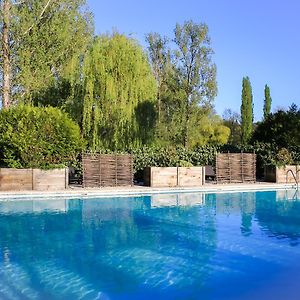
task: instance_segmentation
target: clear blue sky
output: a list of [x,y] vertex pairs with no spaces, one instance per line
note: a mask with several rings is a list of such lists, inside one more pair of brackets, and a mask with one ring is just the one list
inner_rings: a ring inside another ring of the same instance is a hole
[[138,40],[145,46],[145,34],[153,31],[172,37],[176,22],[183,23],[183,21],[191,19],[196,22],[204,22],[209,26],[212,45],[215,52],[214,59],[217,66],[218,95],[215,101],[215,107],[218,113],[222,114],[225,108],[230,108],[239,113],[240,108],[242,76],[250,76],[253,91],[255,120],[261,120],[264,95],[264,87],[266,83],[270,86],[273,102],[272,106],[273,110],[279,107],[287,107],[293,102],[300,106],[300,14],[300,0],[251,0],[246,1],[238,0],[150,0],[146,1],[142,0],[88,0],[88,4],[94,15],[96,34],[108,32],[115,28],[121,33],[130,34]]

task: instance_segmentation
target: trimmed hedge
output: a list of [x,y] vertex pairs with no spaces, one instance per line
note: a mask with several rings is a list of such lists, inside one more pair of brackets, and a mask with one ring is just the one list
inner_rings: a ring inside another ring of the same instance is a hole
[[[280,150],[276,145],[263,143],[257,143],[253,145],[239,145],[235,146],[231,145],[225,145],[221,146],[209,145],[204,146],[193,149],[186,149],[182,147],[173,148],[145,147],[129,151],[134,155],[134,168],[138,178],[141,178],[141,173],[145,167],[152,166],[168,167],[175,166],[182,166],[191,165],[196,166],[215,165],[215,161],[216,153],[225,153],[227,152],[238,153],[242,151],[247,152],[255,152],[257,155],[257,175],[262,177],[264,165],[279,165],[283,163],[280,160]],[[300,163],[300,146],[296,146],[288,150],[292,158],[293,163]]]
[[76,162],[77,155],[81,152],[84,146],[84,142],[80,134],[80,129],[78,125],[70,119],[68,115],[57,108],[49,107],[39,107],[25,106],[22,105],[0,110],[0,164],[2,167],[23,168],[36,168],[49,169],[63,167]]

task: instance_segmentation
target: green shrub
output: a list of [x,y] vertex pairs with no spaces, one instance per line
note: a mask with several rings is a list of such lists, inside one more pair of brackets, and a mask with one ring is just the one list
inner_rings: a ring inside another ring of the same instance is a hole
[[[171,147],[167,148],[159,147],[143,147],[139,149],[135,149],[130,151],[134,156],[134,168],[137,178],[141,178],[142,172],[145,167],[152,166],[166,167],[177,166],[196,166],[215,165],[215,161],[216,153],[225,153],[229,152],[233,153],[246,152],[251,153],[255,152],[257,156],[257,174],[260,178],[263,174],[265,164],[266,165],[278,165],[282,164],[282,159],[278,156],[279,148],[275,144],[265,143],[256,143],[252,145],[225,145],[221,146],[215,145],[208,145],[199,147],[192,149],[186,149],[182,147]],[[289,149],[290,158],[289,163],[300,163],[300,147],[295,146]]]
[[276,144],[279,148],[287,148],[289,151],[291,147],[300,147],[300,109],[294,103],[288,111],[282,111],[280,110],[275,113],[271,113],[263,122],[258,123],[255,130],[253,134],[252,140],[260,142]]
[[18,106],[0,110],[0,163],[2,167],[23,168],[39,168],[48,169],[66,166],[76,161],[77,155],[83,150],[84,142],[80,135],[80,130],[78,125],[70,119],[68,115],[56,108],[48,107]]
[[213,163],[214,157],[216,151],[216,147],[204,147],[198,148],[194,150],[186,149],[182,147],[148,147],[146,146],[139,149],[135,149],[129,152],[133,153],[134,159],[134,167],[135,171],[142,171],[145,167],[152,166],[162,167],[189,166],[196,166],[208,164]]
[[292,156],[287,148],[283,148],[279,150],[276,156],[276,160],[278,161],[278,165],[287,165],[292,163],[293,161]]

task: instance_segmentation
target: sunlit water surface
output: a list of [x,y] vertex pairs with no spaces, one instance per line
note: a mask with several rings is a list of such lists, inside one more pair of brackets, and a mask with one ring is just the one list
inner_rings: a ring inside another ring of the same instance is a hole
[[294,190],[280,191],[208,194],[195,193],[167,194],[158,194],[153,196],[66,200],[57,198],[50,201],[25,200],[0,201],[0,299],[189,299],[300,299],[300,193]]

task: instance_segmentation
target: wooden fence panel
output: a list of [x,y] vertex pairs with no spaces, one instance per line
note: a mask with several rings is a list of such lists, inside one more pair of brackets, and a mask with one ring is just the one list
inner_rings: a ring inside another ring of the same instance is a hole
[[217,182],[230,183],[231,181],[231,172],[230,157],[228,152],[228,154],[218,154],[216,158],[216,174]]
[[117,158],[117,170],[116,168],[117,174],[117,180],[116,184],[120,186],[132,185],[133,181],[133,157],[130,155],[118,155]]
[[100,177],[100,173],[101,173],[99,169],[100,168],[99,161],[100,156],[99,154],[96,154],[92,155],[84,155],[82,156],[83,174],[83,182],[85,187],[87,187],[100,186],[100,182],[101,178]]
[[217,182],[224,183],[234,183],[255,182],[256,180],[256,154],[252,153],[221,153],[216,155],[216,174]]
[[83,154],[82,158],[83,170],[83,187],[97,187],[120,186],[127,186],[133,184],[133,160],[131,155],[100,154]]
[[118,181],[117,174],[117,157],[114,155],[106,155],[104,156],[100,155],[99,160],[101,182],[100,180],[100,186],[117,186],[117,179]]

